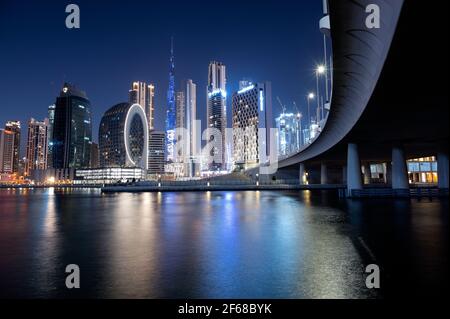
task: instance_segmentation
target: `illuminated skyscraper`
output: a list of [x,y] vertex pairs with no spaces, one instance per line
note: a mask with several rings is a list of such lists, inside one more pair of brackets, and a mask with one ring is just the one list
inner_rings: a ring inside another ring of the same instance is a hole
[[53,160],[52,156],[53,142],[53,131],[55,112],[55,104],[53,104],[48,107],[48,131],[47,136],[48,140],[47,143],[48,147],[47,162],[47,167],[49,168],[53,168]]
[[[214,156],[221,155],[219,162],[214,161],[209,166],[209,170],[222,170],[226,168],[226,151],[225,130],[227,126],[226,103],[226,67],[222,63],[213,61],[209,64],[207,92],[207,124],[209,129],[216,129],[221,135],[221,141],[215,141],[216,145],[212,150],[210,156]],[[209,140],[211,143],[214,139],[213,134],[209,134]]]
[[[255,84],[245,87],[232,95],[232,116],[233,138],[233,163],[243,168],[247,168],[261,164],[261,155],[264,156],[270,153],[270,131],[272,120],[272,109],[271,86],[269,82]],[[265,136],[259,136],[260,132],[259,129],[265,129]]]
[[10,174],[13,173],[14,146],[14,138],[15,136],[13,132],[2,129],[0,129],[0,173],[6,173]]
[[43,170],[47,169],[48,147],[48,118],[41,122],[31,118],[28,124],[28,135],[26,152],[25,173],[26,176],[30,176],[32,170]]
[[84,168],[89,168],[92,137],[92,130],[90,102],[84,92],[69,84],[65,83],[55,104],[55,113],[53,129],[53,144],[52,148],[53,168],[60,169],[73,168],[77,169]]
[[169,85],[167,93],[167,100],[166,123],[166,151],[167,161],[172,162],[174,159],[174,147],[175,139],[176,117],[175,90],[175,67],[174,58],[173,41],[173,37],[171,40],[171,50],[169,64]]
[[21,125],[20,121],[8,121],[5,126],[5,131],[11,132],[14,136],[13,149],[12,170],[13,173],[18,173],[19,169],[20,149],[21,127]]
[[132,87],[129,91],[129,102],[132,104],[137,104],[141,105],[144,109],[148,122],[149,131],[154,129],[154,92],[155,88],[153,84],[146,84],[145,82],[141,82],[137,81],[132,83]]
[[190,79],[185,82],[181,85],[186,89],[176,93],[176,126],[179,130],[176,139],[178,151],[177,154],[177,163],[182,163],[182,165],[176,165],[175,172],[177,176],[191,177],[197,175],[199,167],[200,166],[195,164],[200,151],[197,147],[197,137],[199,136],[200,124],[196,122],[196,84]]
[[200,134],[201,129],[200,125],[200,121],[197,122],[196,113],[197,108],[196,103],[196,85],[190,78],[186,83],[186,128],[189,133],[190,137],[189,147],[190,149],[190,156],[188,172],[188,176],[191,177],[198,175],[200,167],[199,159],[200,155],[200,147],[198,139]]
[[148,145],[149,137],[148,122],[143,108],[139,104],[123,103],[119,103],[105,112],[101,120],[99,131],[99,150],[100,156],[99,160],[101,168],[128,167],[138,167],[146,170],[148,166]]
[[161,131],[151,131],[149,138],[149,158],[148,173],[154,177],[164,174],[165,170],[164,161],[165,163],[165,133]]

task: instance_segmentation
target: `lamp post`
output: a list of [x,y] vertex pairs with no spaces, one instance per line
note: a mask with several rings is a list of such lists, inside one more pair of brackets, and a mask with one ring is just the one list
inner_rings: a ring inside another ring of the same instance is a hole
[[310,133],[311,128],[311,124],[310,107],[310,100],[314,99],[315,96],[312,92],[307,95],[308,117],[308,141],[310,140],[311,132]]

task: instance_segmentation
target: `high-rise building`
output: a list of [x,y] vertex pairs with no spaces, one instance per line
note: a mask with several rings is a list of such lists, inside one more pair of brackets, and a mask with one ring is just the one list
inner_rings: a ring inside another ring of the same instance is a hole
[[155,88],[153,84],[146,84],[145,82],[141,82],[137,81],[132,83],[132,87],[129,91],[129,102],[132,104],[137,104],[141,105],[144,109],[148,122],[149,131],[154,129],[154,99],[155,91],[154,93]]
[[14,144],[15,134],[12,132],[4,129],[0,129],[0,173],[4,173],[11,174],[13,173],[14,151]]
[[165,163],[165,132],[159,131],[151,131],[149,139],[149,160],[148,173],[151,175],[160,175],[164,174],[165,170],[164,171]]
[[55,104],[53,104],[48,107],[48,131],[47,135],[48,139],[47,144],[48,145],[47,166],[49,168],[53,168],[53,157],[52,153],[53,145],[53,128],[54,124],[55,108],[56,108]]
[[[226,105],[226,99],[227,95],[226,90],[226,67],[222,63],[213,61],[209,64],[207,92],[207,121],[208,129],[216,129],[221,135],[221,141],[215,141],[216,145],[212,150],[210,155],[216,157],[220,154],[220,159],[218,163],[214,159],[209,166],[209,170],[223,170],[226,166],[226,144],[225,137],[227,124]],[[210,134],[208,139],[210,142],[214,140],[213,134]]]
[[5,131],[8,131],[14,134],[13,150],[12,171],[14,173],[18,173],[19,169],[20,151],[21,125],[20,121],[8,121],[5,126]]
[[171,50],[169,64],[169,84],[167,94],[167,100],[166,123],[166,151],[167,161],[171,162],[174,160],[175,152],[174,146],[175,142],[176,115],[175,89],[175,67],[174,58],[173,41],[173,37],[171,40]]
[[47,169],[48,147],[48,118],[43,121],[38,121],[33,118],[31,118],[28,123],[28,134],[26,151],[25,172],[25,176],[30,176],[32,170],[43,170]]
[[[261,154],[268,155],[270,150],[270,131],[272,120],[272,108],[271,87],[270,82],[264,82],[245,87],[232,95],[232,114],[233,136],[233,164],[247,168],[261,164]],[[259,129],[265,129],[265,138],[259,135]]]
[[185,166],[185,155],[181,146],[182,145],[186,145],[187,137],[182,129],[186,127],[186,100],[184,91],[177,91],[176,94],[176,127],[177,131],[175,133],[175,148],[174,163],[170,165],[170,170],[178,177],[184,177],[187,170]]
[[98,168],[99,166],[99,146],[98,144],[93,142],[91,145],[91,151],[90,164],[90,168]]
[[199,165],[195,166],[195,156],[200,154],[197,145],[198,125],[196,121],[196,84],[190,79],[183,84],[186,90],[177,92],[176,97],[177,114],[176,121],[176,125],[179,130],[176,139],[177,152],[176,157],[176,163],[180,165],[173,166],[175,175],[186,177],[192,177],[196,175]]
[[291,113],[283,113],[275,119],[278,131],[278,156],[284,156],[292,154],[298,151],[303,144],[302,134],[301,119],[301,114],[299,113],[295,114]]
[[76,169],[89,167],[92,138],[92,129],[90,103],[85,93],[69,83],[65,83],[55,104],[55,111],[53,128],[52,149],[53,167],[59,169],[72,168]]
[[99,139],[100,167],[104,168],[115,167],[138,167],[143,169],[147,169],[148,161],[148,145],[149,137],[148,122],[143,108],[138,104],[120,103],[107,110],[102,117],[99,129]]
[[186,83],[186,128],[190,138],[189,145],[189,154],[190,156],[188,168],[188,172],[187,176],[192,177],[198,175],[200,168],[200,147],[198,139],[200,136],[201,127],[200,126],[200,122],[197,122],[196,113],[197,108],[196,103],[196,84],[189,78]]

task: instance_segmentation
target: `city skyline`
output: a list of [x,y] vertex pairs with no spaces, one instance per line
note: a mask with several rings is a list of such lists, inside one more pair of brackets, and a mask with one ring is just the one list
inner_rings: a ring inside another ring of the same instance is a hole
[[[94,28],[94,34],[98,36],[106,32],[102,27],[92,25],[93,14],[99,12],[97,5],[81,3],[80,6],[90,8],[82,13],[84,23],[80,30],[47,30],[53,26],[52,17],[58,22],[56,8],[50,7],[47,13],[49,20],[43,27],[48,35],[35,47],[33,58],[27,55],[19,66],[17,57],[12,56],[10,52],[2,52],[2,66],[9,78],[0,77],[1,91],[4,101],[0,124],[15,118],[26,124],[30,117],[39,118],[47,117],[47,107],[54,103],[54,98],[58,93],[63,82],[70,82],[86,91],[92,103],[93,128],[98,127],[102,115],[110,106],[128,100],[127,89],[132,82],[139,81],[155,84],[155,118],[162,119],[167,107],[166,94],[168,85],[167,76],[167,65],[171,36],[174,36],[174,47],[176,54],[176,69],[175,90],[180,89],[180,79],[191,79],[201,88],[207,85],[207,67],[211,60],[222,60],[227,66],[228,95],[238,90],[238,82],[243,78],[258,80],[270,80],[273,84],[274,96],[280,95],[288,106],[295,100],[297,104],[302,105],[302,91],[314,88],[314,76],[313,65],[322,55],[322,39],[316,23],[321,14],[321,3],[318,1],[305,4],[285,3],[305,19],[300,19],[298,30],[305,31],[294,33],[280,23],[278,28],[264,35],[257,33],[252,41],[240,39],[241,29],[237,26],[221,26],[222,31],[228,30],[220,43],[202,35],[200,40],[197,32],[188,32],[181,27],[186,19],[182,14],[183,4],[174,4],[174,14],[178,19],[174,25],[169,25],[161,18],[139,23],[150,26],[156,25],[158,32],[152,31],[148,41],[152,44],[133,49],[108,52],[106,61],[102,60],[91,34]],[[35,70],[40,76],[19,100],[14,98],[14,89],[10,86],[23,74]],[[284,21],[290,10],[275,11],[273,15],[274,2],[268,2],[258,7],[259,16]],[[267,53],[256,58],[250,56],[261,51],[262,45],[255,46],[255,41],[265,38],[271,40],[280,36],[292,39],[282,46],[277,46],[277,41],[263,47]],[[206,116],[206,92],[200,89],[197,94],[197,119],[201,120],[204,129]],[[56,57],[49,51],[54,36],[63,36],[68,38],[69,44],[60,50],[61,54]],[[7,5],[0,15],[8,11],[12,12],[21,8],[21,3]],[[123,40],[133,43],[142,33],[136,31]],[[16,23],[5,16],[1,24],[9,29]],[[224,7],[218,19],[224,19],[231,9],[231,5]],[[156,3],[157,9],[167,13],[171,7],[161,3]],[[107,37],[101,43],[108,48],[114,45],[114,40]],[[205,27],[199,22],[192,22],[191,27],[196,30]],[[110,13],[113,17],[119,15],[118,9],[112,4]],[[43,24],[36,18],[30,16],[26,23]],[[165,130],[162,121],[156,121],[154,129]],[[257,26],[258,19],[248,18],[248,24]],[[126,32],[131,28],[124,25],[114,27]],[[92,58],[81,52],[83,48],[89,48]],[[273,54],[280,57],[275,65],[270,59]],[[78,61],[71,63],[64,63],[75,59],[74,53],[80,54]],[[285,80],[286,69],[294,69],[289,72],[291,80]],[[33,62],[35,58],[43,58],[40,66]],[[97,131],[93,129],[93,140],[98,142]],[[231,106],[227,105],[228,116],[231,112]],[[23,28],[17,28],[17,33],[23,32]],[[130,61],[129,55],[138,56]],[[36,40],[29,38],[29,45]],[[21,141],[23,152],[25,142]],[[189,44],[196,43],[195,49]],[[275,106],[274,114],[279,113]]]
[[[146,308],[148,312],[166,317],[299,317],[298,299],[368,299],[398,304],[398,297],[437,299],[448,286],[449,138],[448,77],[444,76],[449,52],[441,37],[446,34],[446,7],[419,1],[393,0],[227,1],[223,2],[143,0],[105,2],[82,0],[70,4],[41,1],[0,1],[0,37],[5,50],[0,51],[0,103],[0,299],[101,300],[152,299],[164,310]],[[440,60],[444,67],[431,69],[426,62]]]

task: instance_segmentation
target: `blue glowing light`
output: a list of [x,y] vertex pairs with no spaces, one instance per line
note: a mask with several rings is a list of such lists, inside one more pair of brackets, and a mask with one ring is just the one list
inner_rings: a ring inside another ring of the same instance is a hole
[[208,93],[208,97],[211,97],[219,94],[223,97],[225,98],[227,95],[226,91],[225,91],[221,89],[217,89],[213,91]]
[[260,111],[263,112],[264,110],[264,97],[263,92],[264,91],[260,90]]
[[239,94],[244,93],[253,89],[254,89],[255,86],[253,85],[251,85],[242,89],[237,92]]

